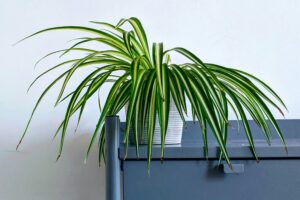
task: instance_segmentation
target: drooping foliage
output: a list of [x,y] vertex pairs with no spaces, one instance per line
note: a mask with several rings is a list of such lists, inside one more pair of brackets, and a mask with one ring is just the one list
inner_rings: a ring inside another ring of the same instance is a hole
[[[261,128],[268,142],[271,134],[269,125],[266,121],[270,121],[284,144],[284,138],[269,107],[274,107],[282,113],[280,106],[286,107],[278,95],[265,83],[251,74],[232,68],[204,62],[191,52],[181,47],[165,50],[162,43],[153,43],[150,49],[145,31],[140,21],[134,17],[127,19],[121,19],[116,26],[105,22],[91,22],[101,28],[93,28],[78,26],[64,26],[45,29],[37,32],[23,39],[23,40],[45,32],[57,30],[72,30],[86,32],[89,36],[82,38],[69,48],[61,50],[48,54],[44,58],[56,53],[69,54],[73,52],[84,52],[85,56],[65,61],[49,68],[35,79],[30,87],[43,76],[57,69],[69,67],[55,79],[41,94],[33,110],[19,144],[22,142],[36,109],[49,90],[61,80],[62,84],[55,105],[68,100],[68,105],[62,122],[59,126],[55,136],[60,135],[59,158],[62,152],[66,134],[70,119],[74,114],[78,112],[78,124],[89,99],[96,94],[106,82],[113,82],[93,133],[87,150],[86,157],[88,156],[94,143],[99,143],[99,162],[103,158],[105,141],[104,126],[105,117],[117,114],[127,103],[126,126],[124,136],[124,143],[128,147],[130,134],[134,134],[137,156],[139,151],[139,136],[138,132],[147,127],[148,146],[148,165],[151,161],[153,137],[156,120],[159,120],[162,144],[161,149],[161,157],[164,157],[164,145],[169,117],[170,98],[172,98],[183,121],[187,113],[186,99],[190,102],[192,116],[199,122],[206,156],[208,151],[207,138],[207,126],[209,126],[220,148],[222,157],[230,164],[230,160],[226,147],[228,120],[228,110],[232,108],[237,118],[241,120],[253,155],[257,157],[252,134],[246,114],[248,112],[252,118]],[[93,69],[70,94],[65,94],[65,88],[78,70],[85,68]],[[170,62],[170,56],[177,53],[186,58],[186,63],[178,64]],[[101,51],[81,46],[92,42],[108,46]],[[124,23],[130,23],[130,31],[122,28]],[[266,90],[260,90],[261,86]]]

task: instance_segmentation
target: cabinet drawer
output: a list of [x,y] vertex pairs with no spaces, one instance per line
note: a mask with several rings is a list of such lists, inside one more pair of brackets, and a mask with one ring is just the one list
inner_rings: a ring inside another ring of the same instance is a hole
[[231,173],[219,167],[217,160],[166,160],[162,163],[157,160],[152,161],[150,175],[148,174],[146,161],[128,160],[123,161],[124,200],[193,200],[197,199],[202,200],[214,199],[249,200],[283,200],[281,199],[295,200],[300,198],[300,160],[294,159],[265,159],[258,163],[253,160],[232,160],[233,164],[238,164],[238,173]]

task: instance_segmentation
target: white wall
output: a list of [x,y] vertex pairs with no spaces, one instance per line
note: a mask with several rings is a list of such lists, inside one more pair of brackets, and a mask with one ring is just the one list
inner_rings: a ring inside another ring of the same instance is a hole
[[[55,128],[61,119],[65,107],[61,106],[53,111],[53,104],[57,90],[52,92],[41,106],[19,152],[14,151],[16,145],[36,99],[41,90],[56,75],[50,76],[37,84],[30,93],[26,95],[27,86],[39,72],[57,61],[56,57],[48,59],[34,72],[33,67],[36,60],[48,52],[70,45],[66,41],[79,35],[69,32],[61,32],[51,33],[31,39],[13,47],[12,44],[21,38],[39,29],[51,26],[64,25],[87,25],[89,20],[106,21],[116,23],[120,18],[134,16],[140,17],[149,36],[150,41],[164,41],[166,47],[183,46],[194,52],[205,61],[236,67],[252,73],[269,83],[284,99],[289,109],[286,118],[300,118],[300,110],[299,102],[300,46],[300,2],[295,0],[288,0],[282,1],[268,0],[241,1],[237,0],[217,1],[191,0],[187,1],[177,0],[155,0],[143,1],[139,0],[115,1],[91,0],[50,0],[46,1],[36,0],[0,0],[0,17],[1,21],[0,36],[0,87],[1,91],[0,102],[0,200],[29,199],[33,200],[46,199],[56,199],[89,200],[104,199],[104,168],[98,168],[96,147],[87,164],[83,165],[83,157],[98,114],[93,104],[88,107],[78,133],[73,134],[71,129],[67,139],[64,152],[60,161],[55,163],[58,141],[52,142],[51,138]],[[124,119],[122,112],[120,117]],[[277,118],[281,117],[276,113]]]

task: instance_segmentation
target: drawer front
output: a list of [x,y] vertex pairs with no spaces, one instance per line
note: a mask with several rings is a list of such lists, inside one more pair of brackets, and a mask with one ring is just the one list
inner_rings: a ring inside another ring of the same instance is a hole
[[218,161],[192,160],[165,160],[162,165],[160,161],[152,161],[150,175],[148,175],[146,161],[138,161],[128,160],[123,162],[124,200],[193,200],[197,199],[202,200],[214,199],[231,200],[275,200],[279,199],[298,200],[300,197],[300,160],[293,159],[285,160],[274,160],[262,160],[258,163],[253,160],[232,160],[236,167],[238,173],[230,173],[227,168],[218,167]]

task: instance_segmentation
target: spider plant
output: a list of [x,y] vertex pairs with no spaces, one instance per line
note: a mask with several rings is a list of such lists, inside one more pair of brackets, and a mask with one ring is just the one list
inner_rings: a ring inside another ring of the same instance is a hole
[[[138,131],[143,129],[138,127],[147,127],[148,145],[148,167],[151,161],[153,136],[156,120],[159,120],[161,136],[161,157],[164,158],[164,142],[169,119],[169,110],[170,98],[172,98],[183,121],[187,115],[186,99],[190,102],[193,119],[200,123],[206,157],[208,153],[207,130],[209,126],[219,146],[222,158],[230,165],[230,158],[226,149],[228,118],[228,110],[232,108],[237,119],[241,120],[251,149],[255,158],[257,159],[254,142],[246,113],[248,113],[262,129],[266,139],[270,143],[271,132],[270,126],[274,127],[281,140],[285,144],[284,138],[269,107],[274,107],[283,115],[280,106],[287,108],[280,97],[264,82],[252,75],[240,70],[210,63],[205,63],[190,51],[180,47],[165,50],[162,43],[153,43],[150,49],[145,31],[140,21],[134,17],[127,19],[122,19],[115,25],[104,22],[91,21],[95,26],[100,28],[94,28],[79,26],[64,26],[45,29],[37,32],[21,40],[49,31],[62,30],[72,30],[86,32],[88,36],[81,38],[70,47],[50,53],[44,57],[58,53],[64,55],[73,52],[84,52],[84,56],[65,61],[51,67],[37,77],[30,86],[45,75],[65,66],[66,70],[50,83],[38,99],[17,148],[23,140],[36,109],[48,91],[62,79],[62,84],[55,105],[68,100],[68,105],[63,119],[54,136],[60,135],[60,142],[57,160],[62,153],[65,138],[70,119],[78,111],[78,123],[79,123],[88,100],[92,98],[102,86],[108,82],[113,82],[93,133],[86,154],[87,158],[94,143],[97,142],[99,146],[99,163],[103,157],[105,140],[104,127],[105,116],[117,114],[127,103],[128,107],[126,115],[126,127],[124,133],[124,144],[128,147],[130,134],[134,135],[136,153],[139,157],[139,136]],[[85,68],[93,69],[71,93],[66,94],[65,89],[75,72]],[[83,47],[82,45],[94,42],[107,46],[102,51]],[[186,58],[186,63],[172,63],[170,58],[175,52]],[[129,24],[130,29],[126,30],[122,28],[125,23]]]

